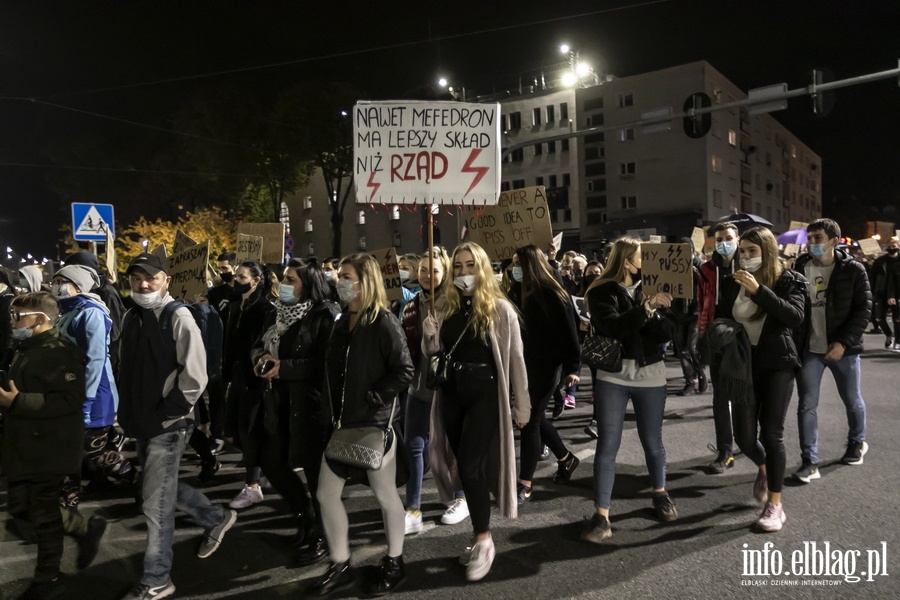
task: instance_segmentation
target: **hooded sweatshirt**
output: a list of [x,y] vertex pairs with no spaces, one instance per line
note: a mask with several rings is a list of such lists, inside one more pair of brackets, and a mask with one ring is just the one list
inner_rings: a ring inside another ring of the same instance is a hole
[[19,271],[20,276],[24,279],[26,284],[28,287],[30,292],[36,292],[41,291],[41,284],[43,280],[43,275],[41,270],[37,267],[33,265],[29,265],[21,268]]
[[83,408],[84,427],[91,428],[107,427],[113,424],[118,406],[118,393],[113,375],[109,353],[110,333],[113,324],[107,308],[95,294],[82,294],[71,297],[59,299],[61,315],[57,323],[60,334],[75,343],[86,355],[86,398]]

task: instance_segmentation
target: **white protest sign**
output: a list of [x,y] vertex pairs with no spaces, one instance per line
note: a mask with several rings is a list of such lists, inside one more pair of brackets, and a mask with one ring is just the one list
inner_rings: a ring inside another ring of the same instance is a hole
[[691,299],[693,295],[693,275],[692,262],[693,256],[689,244],[661,243],[642,243],[641,248],[641,260],[642,291],[645,297],[659,293],[670,293],[673,297]]
[[238,223],[237,232],[248,235],[259,236],[263,238],[262,255],[262,262],[269,264],[282,264],[284,256],[285,234],[285,223]]
[[542,251],[547,251],[552,238],[552,232],[544,185],[507,191],[500,194],[497,205],[481,208],[467,208],[465,214],[468,239],[482,246],[491,259],[500,260],[511,258],[517,248],[531,244],[535,245]]
[[561,247],[563,235],[563,232],[559,232],[559,233],[553,236],[552,242],[554,246],[555,250],[559,251]]
[[247,261],[262,261],[264,240],[261,236],[257,236],[238,233],[237,238],[236,261],[237,265]]
[[500,185],[500,104],[480,104],[455,102],[391,101],[377,102],[361,101],[353,107],[354,179],[357,203],[412,204],[496,204]]
[[704,249],[706,241],[706,233],[704,228],[694,227],[691,236],[691,238],[695,251],[702,252]]
[[187,248],[169,258],[169,274],[172,280],[168,290],[174,298],[188,302],[192,302],[195,296],[207,293],[207,277],[209,246],[209,240]]
[[881,248],[878,240],[870,238],[859,239],[858,241],[860,249],[865,255],[874,256],[881,254]]
[[380,268],[382,275],[387,295],[389,301],[393,301],[402,299],[402,281],[400,277],[396,248],[393,247],[369,252],[376,260]]

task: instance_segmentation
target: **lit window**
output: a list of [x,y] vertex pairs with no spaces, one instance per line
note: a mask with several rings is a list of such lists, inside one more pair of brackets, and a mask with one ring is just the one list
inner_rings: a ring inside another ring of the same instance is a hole
[[533,125],[536,126],[541,125],[542,121],[541,120],[541,107],[537,107],[533,109]]
[[305,232],[312,232],[313,230],[313,220],[308,218],[305,222]]
[[306,209],[311,209],[312,207],[312,200],[311,196],[306,196],[304,199],[303,204],[303,208]]
[[737,135],[735,130],[731,129],[729,129],[728,134],[728,143],[732,146],[736,146],[737,144]]
[[722,173],[722,158],[716,155],[714,153],[711,157],[711,162],[712,170],[717,173]]
[[360,210],[358,213],[358,221],[357,221],[359,225],[365,225],[366,221],[366,217],[365,212],[364,210]]
[[390,220],[396,221],[400,219],[400,206],[398,205],[393,205],[391,208],[390,216]]

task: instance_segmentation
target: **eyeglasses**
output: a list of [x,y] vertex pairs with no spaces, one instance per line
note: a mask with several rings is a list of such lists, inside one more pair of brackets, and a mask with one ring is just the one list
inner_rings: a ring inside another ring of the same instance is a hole
[[10,318],[14,321],[18,321],[27,316],[38,315],[42,315],[49,319],[45,313],[41,312],[21,312],[14,310],[9,311]]

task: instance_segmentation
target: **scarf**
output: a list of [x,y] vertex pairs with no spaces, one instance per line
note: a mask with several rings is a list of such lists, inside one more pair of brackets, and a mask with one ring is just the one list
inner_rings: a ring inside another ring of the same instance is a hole
[[264,344],[267,352],[278,359],[278,353],[279,341],[281,337],[290,326],[305,317],[312,306],[312,301],[310,300],[290,305],[285,303],[278,298],[273,302],[276,309],[276,320],[274,325],[269,328],[263,337]]

